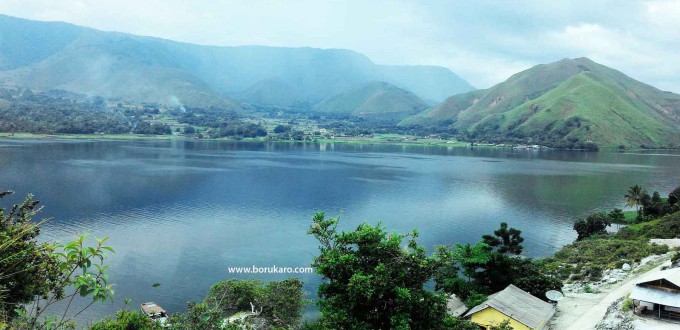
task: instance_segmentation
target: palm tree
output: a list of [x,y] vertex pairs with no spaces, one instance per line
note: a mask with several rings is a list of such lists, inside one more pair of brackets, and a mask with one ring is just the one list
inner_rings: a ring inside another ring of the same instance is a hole
[[631,207],[636,207],[638,213],[641,212],[639,208],[643,197],[646,192],[642,187],[638,185],[633,185],[635,186],[630,187],[627,194],[624,196],[626,199],[626,206]]

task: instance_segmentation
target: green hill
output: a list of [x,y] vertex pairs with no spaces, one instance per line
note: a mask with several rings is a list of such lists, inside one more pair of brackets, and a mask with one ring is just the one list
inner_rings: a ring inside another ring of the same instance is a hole
[[414,94],[408,91],[384,82],[371,82],[327,99],[315,106],[315,110],[328,113],[344,114],[348,114],[356,116],[378,119],[400,120],[424,110],[429,106]]
[[40,22],[0,15],[0,84],[47,89],[60,89],[93,95],[123,98],[138,101],[167,103],[171,100],[191,105],[235,104],[231,101],[280,106],[309,106],[365,83],[380,80],[408,89],[426,99],[441,103],[448,95],[473,90],[469,84],[445,68],[422,66],[379,66],[365,56],[349,50],[252,46],[226,47],[204,46],[114,32],[106,32],[59,22]]
[[680,95],[662,91],[633,79],[620,72],[594,62],[586,58],[562,60],[551,64],[539,65],[514,75],[504,82],[487,89],[452,96],[443,103],[431,109],[402,121],[400,125],[448,125],[474,139],[498,142],[505,141],[543,144],[560,147],[586,147],[595,144],[601,147],[676,147],[680,145]]

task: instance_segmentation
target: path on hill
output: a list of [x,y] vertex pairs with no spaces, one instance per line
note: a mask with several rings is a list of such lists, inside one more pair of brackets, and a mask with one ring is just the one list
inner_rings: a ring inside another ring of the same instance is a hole
[[660,271],[663,265],[659,265],[647,272],[629,277],[624,281],[608,289],[610,291],[594,294],[584,293],[566,295],[564,299],[558,303],[558,313],[552,323],[554,330],[583,330],[594,329],[597,324],[603,319],[609,306],[615,301],[632,291],[635,285],[638,281],[651,276]]

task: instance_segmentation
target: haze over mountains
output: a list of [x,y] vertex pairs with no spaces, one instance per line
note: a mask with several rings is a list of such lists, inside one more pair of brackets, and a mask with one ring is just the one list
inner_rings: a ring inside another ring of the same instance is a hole
[[441,104],[425,112],[402,121],[401,125],[448,125],[473,137],[488,140],[532,139],[537,143],[545,143],[553,145],[566,145],[590,141],[601,146],[617,147],[666,146],[677,146],[680,142],[680,95],[663,91],[635,80],[620,72],[584,58],[562,60],[554,63],[538,65],[514,75],[507,80],[488,89],[454,95]]
[[464,139],[498,142],[532,143],[571,148],[579,148],[594,145],[602,147],[676,147],[680,145],[680,95],[663,91],[635,80],[620,72],[584,58],[562,60],[554,63],[538,65],[514,75],[489,89],[478,90],[446,68],[431,66],[388,66],[376,64],[363,55],[349,50],[252,46],[230,47],[203,46],[113,32],[106,32],[59,22],[40,22],[0,15],[0,85],[62,90],[129,101],[237,109],[244,103],[392,121],[404,127],[426,127],[457,134]]
[[219,104],[235,105],[240,102],[266,105],[307,107],[371,81],[383,81],[409,90],[428,102],[436,103],[453,94],[473,90],[471,86],[446,68],[427,66],[392,66],[378,65],[359,53],[338,49],[286,48],[255,46],[229,47],[203,46],[113,32],[104,32],[60,22],[39,22],[0,15],[0,83],[47,89],[59,89],[107,97],[116,97],[137,101],[167,103],[180,102],[184,104],[204,106]]

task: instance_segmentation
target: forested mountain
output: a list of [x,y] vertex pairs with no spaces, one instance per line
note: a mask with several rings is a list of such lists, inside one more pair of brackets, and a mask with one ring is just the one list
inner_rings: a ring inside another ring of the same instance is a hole
[[618,71],[584,58],[566,59],[550,64],[539,65],[514,75],[507,80],[488,89],[454,95],[441,104],[420,114],[402,121],[401,125],[447,125],[471,138],[492,141],[507,141],[536,143],[562,147],[590,147],[594,145],[609,147],[659,147],[680,145],[680,95],[660,90],[635,80]]
[[376,64],[362,54],[340,49],[288,48],[256,46],[229,47],[203,46],[120,33],[106,32],[59,22],[39,22],[0,15],[0,84],[45,89],[59,89],[111,98],[121,98],[139,102],[180,103],[199,106],[226,105],[234,107],[241,102],[257,104],[310,108],[318,102],[371,81],[384,81],[409,90],[426,100],[440,102],[450,95],[474,89],[469,84],[445,68],[422,66],[385,66]]
[[384,82],[371,82],[327,99],[318,104],[315,109],[320,112],[340,114],[347,114],[362,117],[369,118],[393,120],[400,120],[424,110],[429,106],[414,94],[408,91]]

